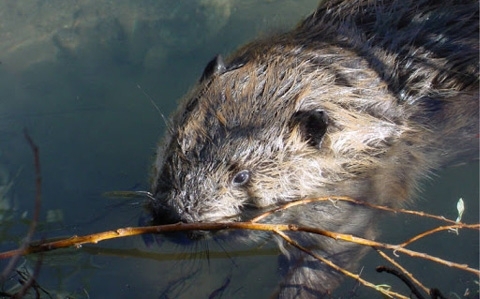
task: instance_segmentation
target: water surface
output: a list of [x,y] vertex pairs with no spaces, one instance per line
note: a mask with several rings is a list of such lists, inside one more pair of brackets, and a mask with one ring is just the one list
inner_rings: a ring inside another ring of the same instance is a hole
[[[156,145],[165,128],[162,118],[150,102],[149,96],[166,116],[173,110],[181,97],[199,77],[206,63],[217,53],[226,54],[253,37],[290,28],[315,8],[317,0],[239,1],[204,0],[200,1],[71,1],[11,0],[0,2],[0,182],[4,188],[0,190],[0,251],[16,248],[26,233],[35,194],[33,156],[22,132],[26,128],[39,147],[42,173],[42,203],[39,226],[34,239],[86,234],[138,224],[143,212],[141,200],[104,198],[101,193],[114,190],[149,190],[149,171]],[[141,237],[107,241],[96,245],[52,252],[43,256],[37,282],[52,295],[62,298],[144,298],[267,297],[278,283],[276,251],[268,244],[260,251],[247,247],[239,248],[230,244],[210,244],[208,248],[199,246],[195,260],[187,260],[189,250],[165,242],[162,246],[147,247]],[[462,196],[468,206],[464,221],[478,224],[478,163],[443,171],[426,189],[415,208],[452,218],[456,218],[455,203]],[[460,231],[460,235],[441,233],[422,242],[414,248],[478,268],[479,245],[477,232]],[[400,260],[428,284],[462,295],[467,287],[474,293],[479,289],[473,275],[402,256]],[[381,235],[391,242],[402,240],[437,224],[408,218],[386,216]],[[363,262],[363,275],[378,283],[395,283],[395,278],[374,274],[374,266],[384,263],[372,255]],[[20,260],[22,267],[33,269],[37,255]],[[347,282],[342,294],[350,294],[355,282]],[[5,287],[14,287],[15,281],[9,281]],[[363,289],[355,289],[361,298]],[[244,257],[236,257],[240,249]],[[1,270],[7,261],[0,261]]]

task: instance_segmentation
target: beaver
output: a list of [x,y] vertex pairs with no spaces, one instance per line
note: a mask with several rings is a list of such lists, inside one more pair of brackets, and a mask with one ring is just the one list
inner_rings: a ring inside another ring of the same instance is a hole
[[[148,205],[154,224],[244,221],[262,212],[295,200],[328,196],[346,196],[368,203],[400,207],[414,198],[421,181],[436,169],[478,157],[479,23],[478,2],[469,0],[443,1],[419,0],[330,0],[323,3],[293,30],[256,40],[244,46],[225,59],[218,55],[207,64],[198,82],[186,96],[172,117],[166,136],[158,147],[152,171],[152,199]],[[291,223],[372,238],[376,236],[376,212],[361,206],[340,202],[323,202],[274,213],[266,221],[270,223]],[[330,292],[339,285],[342,275],[308,255],[279,240],[283,255],[280,260],[288,266],[277,295],[283,298],[317,297]],[[342,267],[352,269],[365,250],[354,245],[308,234],[295,234],[295,240]],[[182,242],[192,242],[209,237],[253,242],[263,237],[260,233],[229,231],[212,232],[188,232]]]

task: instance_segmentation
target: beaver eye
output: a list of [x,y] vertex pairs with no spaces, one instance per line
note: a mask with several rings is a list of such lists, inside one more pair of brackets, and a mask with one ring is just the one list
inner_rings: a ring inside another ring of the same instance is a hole
[[250,176],[250,171],[246,170],[242,170],[235,175],[232,181],[233,185],[236,186],[242,186],[249,182]]

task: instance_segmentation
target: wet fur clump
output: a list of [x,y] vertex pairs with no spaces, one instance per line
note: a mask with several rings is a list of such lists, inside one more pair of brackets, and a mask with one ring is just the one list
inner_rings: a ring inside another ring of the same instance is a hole
[[[240,49],[225,61],[219,55],[209,63],[198,83],[186,97],[173,117],[167,135],[159,147],[153,169],[152,191],[155,198],[149,205],[155,223],[238,221],[246,220],[265,210],[294,200],[332,195],[347,196],[366,202],[399,207],[413,197],[422,179],[438,168],[478,157],[478,51],[478,1],[372,1],[326,1],[293,31],[252,42]],[[375,236],[373,211],[344,203],[320,203],[313,206],[295,208],[269,218],[268,222],[301,224],[371,238]],[[290,267],[278,296],[287,298],[315,296],[329,292],[338,285],[341,275],[293,248],[280,243]],[[317,236],[303,236],[298,239],[301,244],[315,248],[323,255],[343,267],[352,268],[363,250],[351,244],[330,240]],[[193,240],[200,236],[191,234]]]

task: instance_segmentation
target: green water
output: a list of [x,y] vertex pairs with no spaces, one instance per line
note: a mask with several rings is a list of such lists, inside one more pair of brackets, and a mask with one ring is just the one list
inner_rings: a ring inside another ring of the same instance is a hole
[[[26,234],[29,221],[32,216],[35,192],[33,156],[23,134],[25,128],[39,147],[42,176],[42,203],[39,226],[33,239],[86,234],[128,226],[136,226],[142,214],[142,201],[138,199],[114,199],[103,197],[102,193],[114,190],[148,190],[149,169],[157,143],[165,129],[162,118],[150,102],[149,96],[166,116],[176,107],[178,100],[199,77],[206,63],[217,53],[226,54],[253,37],[290,28],[315,8],[317,0],[237,1],[230,0],[176,1],[71,1],[9,0],[0,2],[0,181],[0,251],[16,248]],[[187,249],[168,244],[157,247],[147,247],[139,236],[105,242],[85,248],[51,252],[42,257],[37,282],[55,298],[204,298],[225,286],[224,292],[213,293],[218,298],[267,297],[279,281],[275,254],[257,255],[247,249],[245,258],[221,253],[237,250],[228,244],[211,244],[209,250],[220,253],[220,259],[212,255],[208,261],[200,252],[195,260],[185,260]],[[465,222],[478,222],[478,163],[446,171],[435,184],[429,185],[420,203],[422,210],[455,218],[455,203],[459,196],[465,198],[468,209],[464,217]],[[422,250],[478,268],[478,232],[461,231],[460,236],[442,234],[423,244]],[[409,264],[431,285],[461,294],[466,287],[476,288],[473,275],[415,260]],[[419,230],[420,223],[396,218],[387,220],[382,237],[402,240]],[[378,283],[392,281],[387,276],[377,277],[372,270],[379,262],[370,256],[364,263],[364,273]],[[38,256],[20,260],[19,265],[32,269]],[[5,291],[15,287],[15,281],[7,281]],[[0,270],[5,267],[7,261],[0,261]]]

